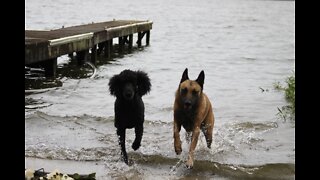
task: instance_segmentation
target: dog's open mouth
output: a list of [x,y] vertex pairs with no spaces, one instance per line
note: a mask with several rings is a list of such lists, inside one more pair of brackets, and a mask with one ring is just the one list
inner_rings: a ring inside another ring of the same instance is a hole
[[192,106],[190,105],[186,105],[185,103],[184,108],[186,110],[191,110]]

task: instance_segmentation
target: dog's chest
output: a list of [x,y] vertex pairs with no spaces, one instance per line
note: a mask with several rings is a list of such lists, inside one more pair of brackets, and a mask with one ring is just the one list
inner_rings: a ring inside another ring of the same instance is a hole
[[142,101],[135,102],[135,101],[132,103],[128,103],[124,101],[118,100],[116,100],[115,105],[115,123],[116,127],[119,126],[129,128],[131,128],[138,124],[143,123],[144,119],[144,105]]
[[194,124],[195,120],[195,113],[193,112],[188,112],[180,110],[175,112],[176,116],[176,118],[179,122],[184,128],[187,132],[193,131]]

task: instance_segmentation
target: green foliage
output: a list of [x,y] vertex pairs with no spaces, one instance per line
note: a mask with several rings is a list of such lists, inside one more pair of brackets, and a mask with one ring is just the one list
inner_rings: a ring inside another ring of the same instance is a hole
[[288,119],[295,120],[295,76],[293,75],[286,79],[286,83],[287,85],[286,87],[280,86],[282,85],[278,82],[274,84],[274,88],[277,90],[284,91],[285,93],[285,98],[288,103],[289,104],[278,109],[279,113],[278,111],[277,115],[281,116],[284,120]]

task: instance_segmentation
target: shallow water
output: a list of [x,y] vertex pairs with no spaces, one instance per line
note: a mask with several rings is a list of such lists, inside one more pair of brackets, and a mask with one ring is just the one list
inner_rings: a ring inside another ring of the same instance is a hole
[[[49,170],[57,168],[81,172],[97,172],[97,177],[104,179],[122,178],[191,179],[195,178],[214,179],[260,178],[275,179],[293,179],[295,172],[295,122],[279,120],[277,108],[286,105],[283,93],[275,90],[272,85],[278,81],[283,83],[286,78],[293,74],[295,57],[294,52],[294,1],[209,0],[189,1],[172,1],[164,0],[148,1],[140,0],[126,1],[122,0],[100,1],[47,1],[26,0],[26,29],[51,29],[94,22],[108,21],[114,19],[127,19],[150,20],[154,22],[151,32],[150,45],[120,57],[115,57],[112,61],[98,66],[96,75],[92,78],[68,76],[58,77],[63,86],[43,90],[39,92],[26,94],[25,125],[25,145],[26,167],[40,168],[45,166]],[[205,71],[204,91],[212,102],[215,114],[215,123],[212,149],[207,149],[202,133],[195,154],[195,167],[191,170],[185,169],[183,165],[173,168],[177,163],[186,158],[188,146],[184,140],[184,130],[180,133],[183,140],[183,152],[180,157],[174,154],[172,131],[174,93],[179,84],[183,69],[189,67],[189,78],[196,79],[201,69]],[[134,165],[129,167],[120,161],[120,153],[113,123],[114,114],[113,109],[114,98],[108,92],[109,78],[125,69],[144,70],[149,74],[152,82],[152,91],[143,98],[146,107],[144,132],[141,149],[134,151],[130,148],[134,134],[133,130],[127,130],[127,150]],[[70,61],[65,55],[58,59],[61,74],[63,71],[62,65]]]

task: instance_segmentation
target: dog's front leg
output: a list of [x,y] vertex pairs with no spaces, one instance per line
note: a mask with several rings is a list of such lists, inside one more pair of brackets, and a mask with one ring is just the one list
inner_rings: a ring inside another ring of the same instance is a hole
[[193,166],[194,157],[194,153],[198,140],[200,132],[200,128],[199,126],[195,126],[195,127],[192,134],[192,138],[189,150],[188,159],[186,163],[187,168],[192,168]]
[[141,146],[141,142],[143,133],[143,124],[139,125],[138,124],[135,128],[135,139],[132,145],[132,147],[135,151],[136,150]]
[[182,150],[181,146],[180,133],[179,135],[181,128],[181,124],[178,124],[175,120],[174,123],[174,145],[175,151],[177,155],[181,154]]
[[128,158],[125,146],[125,137],[126,129],[118,128],[117,127],[117,132],[119,144],[121,147],[121,155],[123,160],[127,165],[128,163]]

